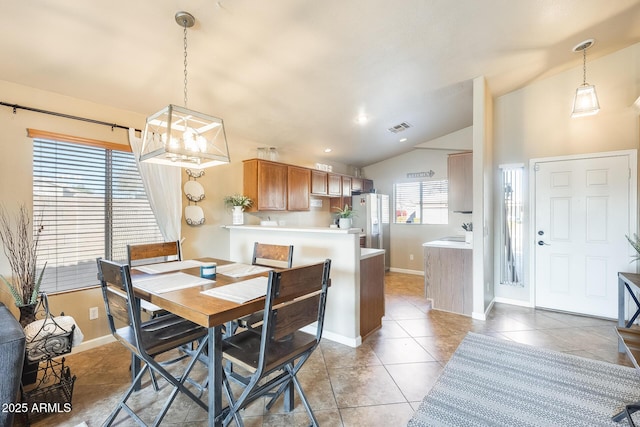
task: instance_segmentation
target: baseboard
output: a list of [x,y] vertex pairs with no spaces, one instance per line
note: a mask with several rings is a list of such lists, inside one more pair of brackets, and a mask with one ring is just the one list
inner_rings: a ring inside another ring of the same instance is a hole
[[534,307],[531,303],[527,301],[517,300],[501,297],[494,297],[494,302],[525,307],[532,308]]
[[390,270],[392,272],[402,273],[416,275],[424,276],[424,272],[419,270],[415,270],[403,269],[391,267]]
[[115,341],[114,335],[106,335],[101,337],[100,337],[83,342],[79,345],[72,348],[71,354],[75,354],[78,353],[105,345]]
[[[362,338],[359,336],[355,338],[351,338],[335,333],[328,331],[325,329],[322,334],[322,338],[325,339],[355,348],[359,347],[362,343]],[[301,329],[303,331],[315,335],[316,331],[316,327],[314,325],[310,325]]]

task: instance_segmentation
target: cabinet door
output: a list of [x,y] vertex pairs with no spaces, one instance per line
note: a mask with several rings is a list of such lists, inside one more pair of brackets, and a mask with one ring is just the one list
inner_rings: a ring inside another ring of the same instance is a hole
[[328,195],[328,176],[327,172],[316,170],[311,170],[311,194],[324,196]]
[[363,187],[362,191],[366,193],[368,193],[372,191],[374,187],[373,182],[372,180],[368,179],[363,179]]
[[342,196],[342,180],[340,175],[328,173],[328,194],[331,196]]
[[351,186],[351,190],[352,194],[355,192],[362,192],[363,190],[363,179],[354,177],[352,179]]
[[309,210],[310,204],[311,169],[292,166],[288,166],[288,211],[300,211]]
[[462,153],[458,154],[449,155],[448,160],[448,184],[449,210],[457,212],[471,212],[473,208],[473,188],[472,184],[473,172],[473,157],[472,153]]
[[286,165],[269,162],[259,161],[257,165],[258,166],[257,183],[258,190],[257,201],[257,206],[258,210],[273,210],[284,211],[287,207],[287,179],[288,169]]
[[343,198],[350,198],[352,194],[351,188],[352,182],[352,178],[348,176],[342,176],[342,194]]

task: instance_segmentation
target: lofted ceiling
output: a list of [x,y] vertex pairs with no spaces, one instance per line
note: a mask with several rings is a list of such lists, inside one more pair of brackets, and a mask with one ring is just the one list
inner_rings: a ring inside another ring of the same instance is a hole
[[[1,2],[0,79],[148,115],[171,103],[183,106],[183,31],[173,19],[176,12],[184,9],[196,17],[196,25],[188,31],[188,107],[224,119],[230,146],[236,137],[288,152],[309,155],[321,162],[339,162],[361,167],[401,153],[472,124],[472,78],[485,76],[493,96],[505,94],[539,79],[581,64],[582,56],[571,51],[576,44],[591,37],[597,42],[588,53],[589,61],[640,41],[640,0],[326,0],[220,0],[132,0],[88,1],[30,0]],[[412,126],[398,134],[387,130],[403,122]],[[359,125],[355,119],[364,113],[369,121]],[[0,101],[21,104],[21,99],[6,100],[0,95]],[[142,129],[145,123],[122,123]],[[576,86],[581,83],[582,73],[576,75]],[[109,117],[91,117],[109,122]]]

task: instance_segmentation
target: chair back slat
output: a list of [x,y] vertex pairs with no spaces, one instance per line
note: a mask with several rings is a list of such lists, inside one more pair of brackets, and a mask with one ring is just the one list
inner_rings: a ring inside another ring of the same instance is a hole
[[182,258],[180,241],[173,241],[171,242],[164,242],[145,244],[127,245],[127,251],[128,257],[127,261],[129,265],[142,265],[147,263],[171,260],[181,260]]
[[276,273],[276,298],[273,305],[275,305],[309,294],[322,290],[323,280],[324,262],[312,265],[299,267],[281,271]]
[[318,320],[319,308],[320,308],[321,294],[318,293],[309,297],[291,302],[273,310],[274,319],[273,320],[273,327],[271,335],[271,340],[279,340],[306,326],[310,325]]
[[254,245],[254,250],[252,260],[252,265],[259,265],[280,268],[292,268],[293,252],[293,245],[280,245],[266,244],[255,242]]

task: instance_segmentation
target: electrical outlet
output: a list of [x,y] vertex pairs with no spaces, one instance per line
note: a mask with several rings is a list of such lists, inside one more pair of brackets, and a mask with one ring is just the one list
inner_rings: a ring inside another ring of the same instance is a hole
[[411,254],[409,256],[410,261],[413,261],[414,260],[414,256],[415,255]]
[[89,320],[93,320],[98,319],[99,316],[98,311],[98,307],[93,307],[89,308]]

